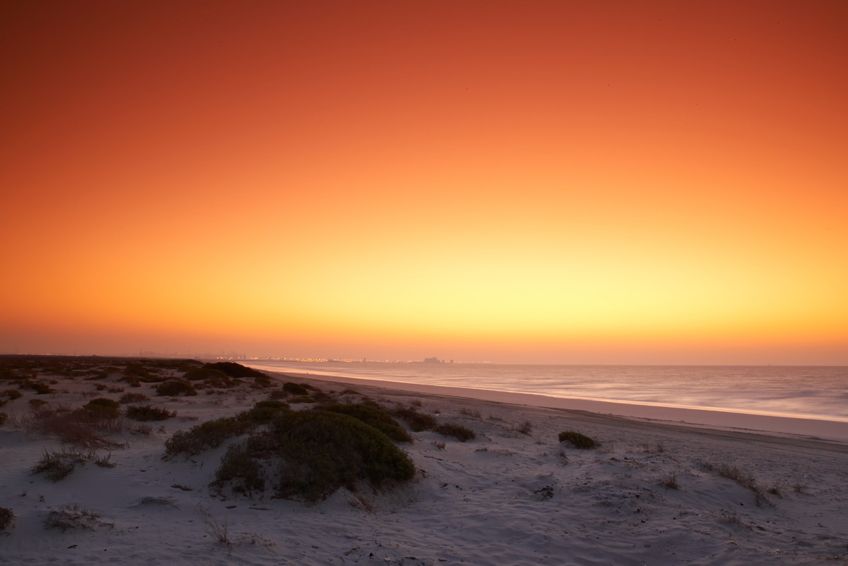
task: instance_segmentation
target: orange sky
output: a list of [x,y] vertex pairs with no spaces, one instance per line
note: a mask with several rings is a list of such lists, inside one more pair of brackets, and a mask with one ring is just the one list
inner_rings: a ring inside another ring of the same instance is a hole
[[8,2],[0,4],[0,191],[0,351],[127,353],[143,349],[170,352],[236,350],[254,354],[386,358],[440,357],[472,360],[623,363],[848,363],[848,3],[842,2],[223,2]]

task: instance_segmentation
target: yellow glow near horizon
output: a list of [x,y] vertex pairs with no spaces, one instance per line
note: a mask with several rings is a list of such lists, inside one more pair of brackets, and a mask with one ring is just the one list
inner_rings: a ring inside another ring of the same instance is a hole
[[[161,18],[156,6],[130,14],[117,7],[56,33],[62,10],[41,17],[24,9],[6,22],[11,84],[3,96],[11,149],[0,157],[0,182],[11,191],[3,203],[0,252],[7,274],[0,283],[0,350],[121,352],[238,349],[250,352],[310,355],[560,361],[848,362],[848,170],[845,165],[846,53],[838,5],[822,2],[806,9],[789,2],[770,5],[768,19],[754,8],[727,4],[713,11],[656,4],[612,15],[595,8],[541,3],[536,13],[498,4],[483,27],[468,35],[474,10],[441,4],[415,16],[366,4],[345,17],[262,4],[236,14],[224,4],[197,22],[192,7],[175,8],[181,18]],[[153,32],[162,42],[156,50],[141,49]],[[39,47],[39,40],[59,48],[61,61]],[[219,45],[216,25],[232,30]],[[191,22],[192,36],[178,22]]]

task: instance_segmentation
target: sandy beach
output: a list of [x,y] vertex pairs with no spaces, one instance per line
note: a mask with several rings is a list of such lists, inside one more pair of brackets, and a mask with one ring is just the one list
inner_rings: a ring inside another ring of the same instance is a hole
[[[848,446],[837,437],[757,433],[732,429],[735,421],[721,429],[648,419],[681,420],[646,407],[630,417],[554,406],[493,392],[469,392],[433,387],[414,391],[389,384],[268,373],[269,380],[236,379],[227,389],[199,385],[195,396],[156,395],[161,383],[182,378],[185,366],[88,359],[5,372],[3,388],[20,390],[0,408],[8,416],[0,429],[0,507],[11,510],[15,517],[0,535],[0,563],[259,564],[813,564],[848,562],[848,494]],[[323,403],[356,404],[366,398],[391,412],[406,408],[473,431],[474,438],[464,441],[429,430],[415,432],[401,420],[413,441],[396,445],[413,460],[413,479],[375,490],[364,482],[353,491],[343,487],[317,503],[278,498],[271,489],[246,495],[212,486],[221,458],[238,437],[198,454],[163,459],[165,443],[176,433],[210,420],[236,415],[271,397],[285,400],[290,411],[312,411]],[[38,429],[39,412],[51,407],[80,407],[97,398],[119,400],[129,393],[146,396],[145,404],[177,413],[174,417],[142,424],[125,417],[132,403],[121,403],[121,415],[104,435],[110,446],[91,449],[92,456],[56,482],[32,470],[47,451],[71,448],[56,435]],[[580,449],[558,437],[562,431],[578,431],[598,443],[594,449]],[[285,393],[283,383],[311,384],[312,398]],[[48,383],[49,393],[28,389],[32,383]],[[146,379],[127,377],[144,366]]]

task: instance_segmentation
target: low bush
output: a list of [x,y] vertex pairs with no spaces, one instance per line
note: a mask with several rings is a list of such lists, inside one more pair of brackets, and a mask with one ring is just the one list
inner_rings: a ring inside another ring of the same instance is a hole
[[190,382],[181,380],[170,380],[161,383],[156,386],[156,393],[160,396],[192,396],[197,394],[195,389]]
[[435,418],[428,414],[422,413],[413,408],[400,408],[394,411],[394,415],[404,421],[410,428],[414,432],[418,432],[426,430],[433,430],[437,425]]
[[355,418],[342,414],[324,411],[291,412],[282,410],[273,420],[269,429],[250,436],[245,443],[232,448],[225,457],[216,477],[219,484],[234,480],[237,489],[257,489],[266,482],[260,473],[276,464],[279,475],[269,483],[276,484],[277,496],[312,502],[322,500],[341,487],[355,489],[358,481],[366,481],[375,489],[392,482],[410,480],[414,474],[414,466],[408,456],[397,448],[385,434]]
[[287,382],[283,384],[282,389],[286,394],[293,395],[309,395],[310,391],[312,388],[306,385],[292,382]]
[[12,510],[4,507],[0,507],[0,531],[8,530],[9,528],[13,526],[15,517]]
[[559,433],[559,442],[569,442],[574,447],[580,449],[595,449],[599,444],[593,439],[579,432],[573,431],[564,431]]
[[37,410],[47,405],[47,401],[37,398],[31,398],[28,402],[32,410]]
[[63,450],[61,451],[46,451],[32,471],[37,474],[43,473],[48,479],[55,482],[65,478],[74,470],[76,466],[85,464],[91,458],[91,454],[87,454],[77,450]]
[[277,400],[264,400],[256,403],[252,409],[238,415],[237,418],[248,421],[253,425],[267,424],[282,411],[288,411],[288,404]]
[[116,401],[105,398],[95,398],[83,406],[82,410],[87,417],[93,420],[102,420],[115,419],[120,416],[120,405]]
[[8,389],[3,391],[1,395],[10,401],[20,398],[22,394],[19,390],[15,389]]
[[183,375],[183,380],[194,382],[203,381],[208,387],[225,388],[231,388],[237,386],[238,382],[226,374],[212,367],[206,366],[196,368],[192,368]]
[[127,418],[138,421],[160,421],[175,417],[177,413],[162,408],[147,406],[132,406],[127,408],[126,413]]
[[522,434],[526,435],[530,435],[532,431],[533,427],[531,421],[525,421],[519,425],[516,429],[516,431]]
[[8,415],[4,412],[0,412],[0,426],[4,425],[6,422],[8,418]]
[[23,388],[34,390],[38,395],[50,394],[55,391],[46,383],[38,381],[26,380],[22,385]]
[[350,416],[322,411],[292,412],[280,416],[273,422],[273,430],[267,434],[272,438],[275,451],[281,458],[278,494],[283,497],[313,501],[324,499],[342,486],[353,490],[357,481],[363,480],[378,488],[388,482],[409,480],[414,476],[415,468],[409,457],[392,443],[390,439],[378,430]]
[[177,431],[165,444],[165,458],[170,458],[179,454],[190,456],[196,455],[206,450],[218,447],[229,439],[244,434],[254,426],[252,422],[234,417],[226,417],[202,423],[186,431]]
[[476,434],[471,430],[463,426],[454,424],[445,423],[445,424],[438,425],[432,430],[444,436],[452,437],[462,442],[465,442],[476,438]]
[[321,410],[347,415],[355,418],[379,430],[391,439],[397,442],[411,442],[412,438],[400,424],[392,417],[390,413],[375,403],[357,403],[355,404],[333,404],[321,408]]
[[149,400],[148,396],[140,393],[126,393],[119,398],[119,403],[124,404],[128,404],[144,402]]
[[129,362],[125,367],[124,372],[125,378],[124,380],[132,384],[132,382],[139,382],[151,383],[160,382],[165,379],[156,369],[148,366],[140,362]]
[[208,363],[205,367],[217,370],[231,377],[238,378],[263,378],[267,377],[265,374],[257,370],[232,362],[217,362],[215,363]]
[[234,492],[247,494],[257,491],[262,491],[266,485],[262,472],[261,464],[250,453],[245,444],[237,444],[229,448],[223,458],[217,471],[215,484],[219,486],[229,482]]

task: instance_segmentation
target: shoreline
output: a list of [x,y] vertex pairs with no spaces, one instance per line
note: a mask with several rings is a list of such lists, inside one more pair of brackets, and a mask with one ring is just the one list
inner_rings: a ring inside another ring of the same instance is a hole
[[798,417],[738,412],[728,409],[709,409],[642,404],[625,401],[608,401],[563,397],[556,397],[533,393],[506,392],[494,390],[414,383],[317,373],[286,371],[263,364],[244,361],[244,365],[269,373],[299,378],[375,387],[388,390],[479,400],[513,405],[592,413],[602,416],[610,416],[664,424],[682,425],[686,427],[766,434],[785,437],[809,438],[831,442],[848,443],[848,422]]

